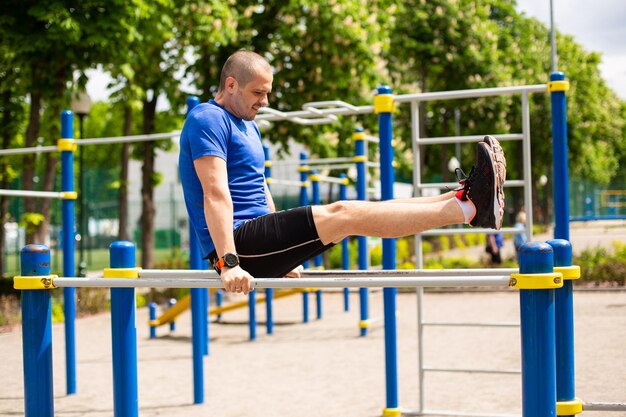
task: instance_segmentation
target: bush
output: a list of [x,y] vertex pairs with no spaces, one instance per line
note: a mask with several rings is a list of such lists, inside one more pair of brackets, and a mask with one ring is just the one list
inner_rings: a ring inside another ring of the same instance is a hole
[[615,241],[611,250],[601,247],[595,247],[587,249],[581,253],[579,257],[573,260],[573,264],[581,266],[581,283],[591,283],[597,286],[602,284],[617,285],[626,285],[626,246],[623,242]]

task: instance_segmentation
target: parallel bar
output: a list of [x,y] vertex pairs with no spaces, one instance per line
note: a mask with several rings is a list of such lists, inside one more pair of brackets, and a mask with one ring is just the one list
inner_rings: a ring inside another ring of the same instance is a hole
[[416,411],[408,410],[402,410],[402,416],[439,416],[468,417],[520,417],[520,415],[512,414],[486,413],[477,413],[452,411],[431,409]]
[[[368,277],[428,277],[451,276],[461,277],[510,275],[519,271],[517,268],[477,268],[473,269],[417,269],[395,270],[327,270],[323,271],[305,270],[302,273],[302,277],[306,278],[323,277],[349,278]],[[140,279],[151,278],[219,278],[215,271],[204,270],[150,269],[142,269],[138,271]],[[297,283],[303,280],[298,278]]]
[[[469,135],[465,136],[452,136],[444,137],[420,138],[416,141],[421,145],[449,144],[464,143],[474,143],[483,140],[484,135]],[[498,134],[496,135],[499,141],[505,141],[522,140],[525,136],[521,133],[516,133],[512,134]]]
[[626,411],[626,402],[587,402],[583,404],[583,410],[586,411]]
[[422,93],[399,95],[395,96],[395,102],[400,103],[416,101],[427,101],[444,100],[483,97],[494,96],[509,94],[520,94],[526,91],[529,92],[547,92],[547,84],[538,84],[540,85],[519,86],[473,89],[450,91]]
[[[452,287],[485,286],[509,286],[510,275],[498,276],[486,275],[464,278],[457,276],[425,277],[420,278],[410,277],[387,277],[379,276],[364,278],[310,278],[292,279],[270,278],[255,278],[252,282],[253,288],[338,288],[373,287],[386,288],[409,287]],[[157,279],[151,278],[129,279],[107,278],[87,278],[60,277],[53,280],[55,287],[97,287],[120,288],[145,287],[150,288],[223,288],[222,280],[216,279],[189,278],[185,279],[175,278],[165,278]]]
[[49,153],[58,151],[58,146],[35,146],[35,147],[8,149],[0,150],[0,156],[15,155],[27,154],[38,153]]
[[520,326],[520,323],[483,323],[461,322],[422,322],[422,325],[426,326],[449,327],[496,327],[515,328]]
[[75,143],[80,146],[85,145],[95,145],[119,143],[152,141],[176,138],[180,136],[181,131],[172,131],[172,132],[153,134],[114,137],[98,138],[87,138],[76,141]]
[[22,190],[0,189],[0,195],[3,196],[29,197],[40,198],[56,198],[63,199],[66,193],[61,192],[36,191]]
[[[438,229],[433,229],[425,231],[420,234],[423,236],[432,236],[451,235],[459,233],[470,234],[484,234],[493,233],[493,229],[481,228],[454,227],[456,228]],[[519,233],[523,232],[519,229],[511,227],[506,228],[501,228],[499,231],[502,233]]]
[[[420,189],[447,189],[445,188],[454,189],[459,189],[459,182],[444,182],[442,183],[421,183],[413,188]],[[508,180],[502,185],[505,187],[524,187],[524,180]]]
[[496,370],[478,369],[474,369],[448,368],[426,367],[422,369],[425,371],[434,372],[457,373],[463,373],[486,374],[521,374],[521,370]]

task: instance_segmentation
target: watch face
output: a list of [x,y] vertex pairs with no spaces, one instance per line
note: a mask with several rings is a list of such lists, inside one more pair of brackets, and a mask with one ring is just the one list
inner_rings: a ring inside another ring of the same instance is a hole
[[238,265],[239,261],[238,256],[234,254],[230,253],[226,253],[224,256],[224,263],[229,267],[233,267]]

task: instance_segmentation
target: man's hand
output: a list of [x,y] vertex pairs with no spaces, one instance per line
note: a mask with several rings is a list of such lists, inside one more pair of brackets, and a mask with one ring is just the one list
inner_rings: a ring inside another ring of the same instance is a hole
[[221,271],[220,277],[226,291],[247,294],[254,290],[252,283],[253,277],[246,271],[239,266],[229,268],[225,266]]
[[304,269],[302,265],[300,265],[289,272],[284,276],[287,278],[300,278],[302,273]]

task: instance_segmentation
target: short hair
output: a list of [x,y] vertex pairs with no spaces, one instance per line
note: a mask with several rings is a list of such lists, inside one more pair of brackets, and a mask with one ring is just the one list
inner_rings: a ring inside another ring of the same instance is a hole
[[246,50],[239,50],[231,55],[226,61],[221,71],[220,80],[218,91],[221,91],[225,89],[226,79],[229,77],[234,77],[242,87],[244,86],[254,78],[259,70],[266,70],[271,71],[271,67],[264,57],[255,52]]
[[516,218],[516,222],[521,223],[526,223],[526,213],[522,210],[517,214]]

